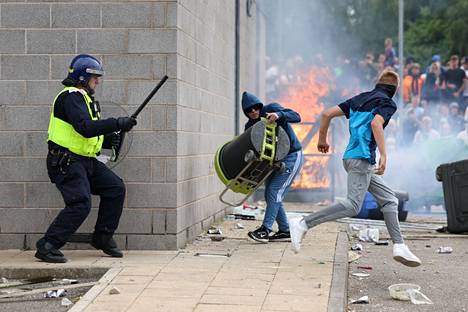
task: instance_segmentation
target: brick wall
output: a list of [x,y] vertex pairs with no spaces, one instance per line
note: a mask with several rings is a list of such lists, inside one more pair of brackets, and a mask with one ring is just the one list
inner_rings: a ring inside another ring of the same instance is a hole
[[[79,53],[90,53],[102,60],[107,75],[95,97],[101,101],[105,115],[118,116],[126,111],[132,113],[165,73],[171,77],[139,117],[137,126],[131,135],[132,145],[126,158],[114,169],[126,181],[127,195],[124,211],[116,237],[121,246],[130,249],[172,249],[183,246],[216,219],[222,218],[225,208],[216,197],[222,186],[215,175],[212,159],[217,146],[232,137],[234,130],[234,53],[235,1],[231,0],[49,2],[50,1],[0,3],[0,146],[0,248],[31,248],[63,206],[63,202],[55,186],[50,183],[45,169],[46,141],[51,101],[61,88],[60,81],[66,76],[66,69],[73,56]],[[255,17],[245,17],[245,1],[241,1],[242,42],[241,47],[243,68],[241,80],[242,86],[254,86],[255,70],[249,71],[254,57]],[[94,197],[92,213],[78,232],[91,233],[96,217],[98,200]]]

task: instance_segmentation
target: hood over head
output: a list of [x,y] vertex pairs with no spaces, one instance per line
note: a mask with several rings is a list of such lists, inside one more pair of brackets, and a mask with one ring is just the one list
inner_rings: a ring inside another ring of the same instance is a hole
[[[262,108],[263,106],[263,104],[258,97],[257,97],[253,94],[245,91],[242,95],[242,109],[245,115],[245,111],[250,109],[252,107],[257,104],[261,104]],[[246,115],[248,118],[247,114]]]

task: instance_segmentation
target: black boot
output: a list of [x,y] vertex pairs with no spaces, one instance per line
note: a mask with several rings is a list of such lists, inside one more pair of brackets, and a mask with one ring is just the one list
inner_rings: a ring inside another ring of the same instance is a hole
[[119,258],[123,257],[123,253],[122,252],[117,246],[116,242],[115,241],[112,237],[112,235],[106,234],[93,234],[93,238],[92,239],[91,244],[94,248],[102,250],[104,253],[112,257],[116,257]]
[[37,241],[36,245],[37,249],[35,256],[37,258],[43,261],[50,263],[63,263],[67,262],[67,260],[62,253],[49,242],[46,241],[45,238],[41,238],[41,239]]

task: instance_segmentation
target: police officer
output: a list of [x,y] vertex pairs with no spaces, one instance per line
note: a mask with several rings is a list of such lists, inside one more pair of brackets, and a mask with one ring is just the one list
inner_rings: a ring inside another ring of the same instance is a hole
[[67,77],[61,83],[66,87],[54,98],[48,131],[48,144],[47,167],[49,178],[57,187],[61,193],[65,203],[65,208],[61,210],[44,235],[36,244],[37,250],[35,257],[46,262],[57,263],[63,263],[67,261],[60,249],[80,226],[89,214],[91,207],[91,194],[100,196],[100,202],[97,220],[92,238],[91,245],[96,248],[113,257],[119,257],[123,256],[112,237],[118,226],[123,207],[125,195],[125,187],[123,181],[104,164],[96,159],[102,148],[111,148],[120,144],[120,136],[117,131],[129,131],[137,124],[136,120],[131,117],[127,117],[100,119],[100,106],[94,99],[93,95],[99,83],[100,77],[104,75],[103,67],[97,59],[89,55],[83,54],[77,56],[72,60]]

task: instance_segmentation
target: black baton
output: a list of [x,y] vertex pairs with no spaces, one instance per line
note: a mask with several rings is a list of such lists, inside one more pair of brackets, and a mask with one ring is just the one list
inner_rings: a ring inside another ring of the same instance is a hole
[[[136,118],[152,98],[158,91],[166,81],[169,78],[166,74],[162,79],[151,92],[143,102],[131,116],[132,118]],[[125,136],[125,132],[124,131],[120,131],[120,143],[118,147],[112,147],[112,155],[110,159],[111,161],[116,162],[120,154],[121,148],[122,148]]]

